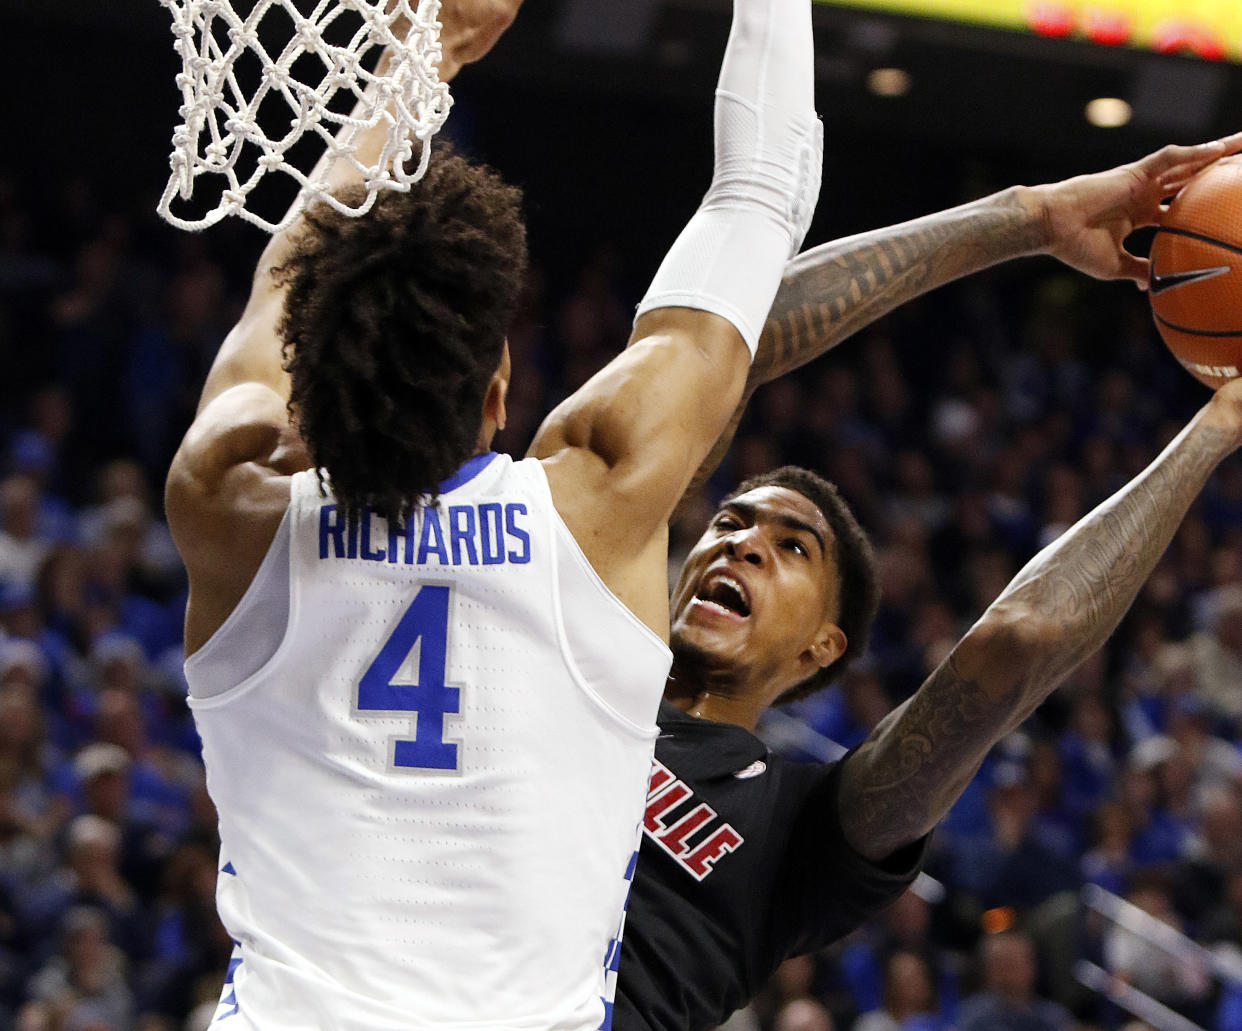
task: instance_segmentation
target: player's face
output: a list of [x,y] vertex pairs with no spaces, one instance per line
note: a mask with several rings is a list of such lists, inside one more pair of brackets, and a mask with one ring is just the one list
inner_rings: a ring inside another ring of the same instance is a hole
[[673,599],[672,635],[675,653],[692,654],[714,671],[735,673],[737,682],[782,690],[802,680],[837,657],[844,646],[844,637],[835,625],[834,602],[838,581],[834,558],[834,538],[822,511],[804,495],[784,487],[767,486],[743,494],[724,505],[686,559]]

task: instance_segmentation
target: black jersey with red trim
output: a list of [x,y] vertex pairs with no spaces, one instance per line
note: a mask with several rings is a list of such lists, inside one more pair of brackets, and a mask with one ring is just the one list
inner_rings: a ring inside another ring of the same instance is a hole
[[803,764],[774,756],[758,738],[741,727],[691,717],[663,703],[638,865],[628,903],[613,1023],[613,1031],[702,1031],[720,1024],[757,993],[783,959],[820,948],[846,934],[897,898],[916,877],[924,855],[922,841],[880,866],[857,854],[843,838],[837,806],[839,764]]

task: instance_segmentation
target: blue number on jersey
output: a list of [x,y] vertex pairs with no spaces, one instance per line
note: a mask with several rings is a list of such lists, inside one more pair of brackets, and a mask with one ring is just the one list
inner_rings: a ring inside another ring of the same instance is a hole
[[[450,587],[424,584],[358,684],[357,709],[417,713],[416,739],[394,741],[394,764],[399,767],[455,771],[458,767],[458,745],[444,740],[444,716],[459,713],[459,688],[445,686],[446,654]],[[420,641],[417,683],[410,684],[393,682],[405,660]]]

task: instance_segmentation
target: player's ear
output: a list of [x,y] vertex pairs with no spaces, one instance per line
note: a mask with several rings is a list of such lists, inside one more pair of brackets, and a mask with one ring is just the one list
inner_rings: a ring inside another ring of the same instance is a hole
[[511,371],[511,364],[507,338],[503,348],[501,360],[492,376],[485,396],[483,414],[485,419],[494,423],[498,431],[504,429],[507,417],[506,403]]
[[845,650],[848,642],[844,631],[838,626],[833,623],[826,622],[822,627],[819,634],[809,650],[814,663],[820,668],[826,667],[840,657]]

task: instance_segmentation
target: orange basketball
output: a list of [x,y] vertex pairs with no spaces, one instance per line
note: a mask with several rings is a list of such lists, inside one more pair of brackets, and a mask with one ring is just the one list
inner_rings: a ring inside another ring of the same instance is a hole
[[1230,158],[1215,163],[1190,181],[1174,199],[1155,236],[1151,252],[1150,301],[1156,323],[1168,348],[1188,371],[1213,389],[1242,374],[1242,160]]

